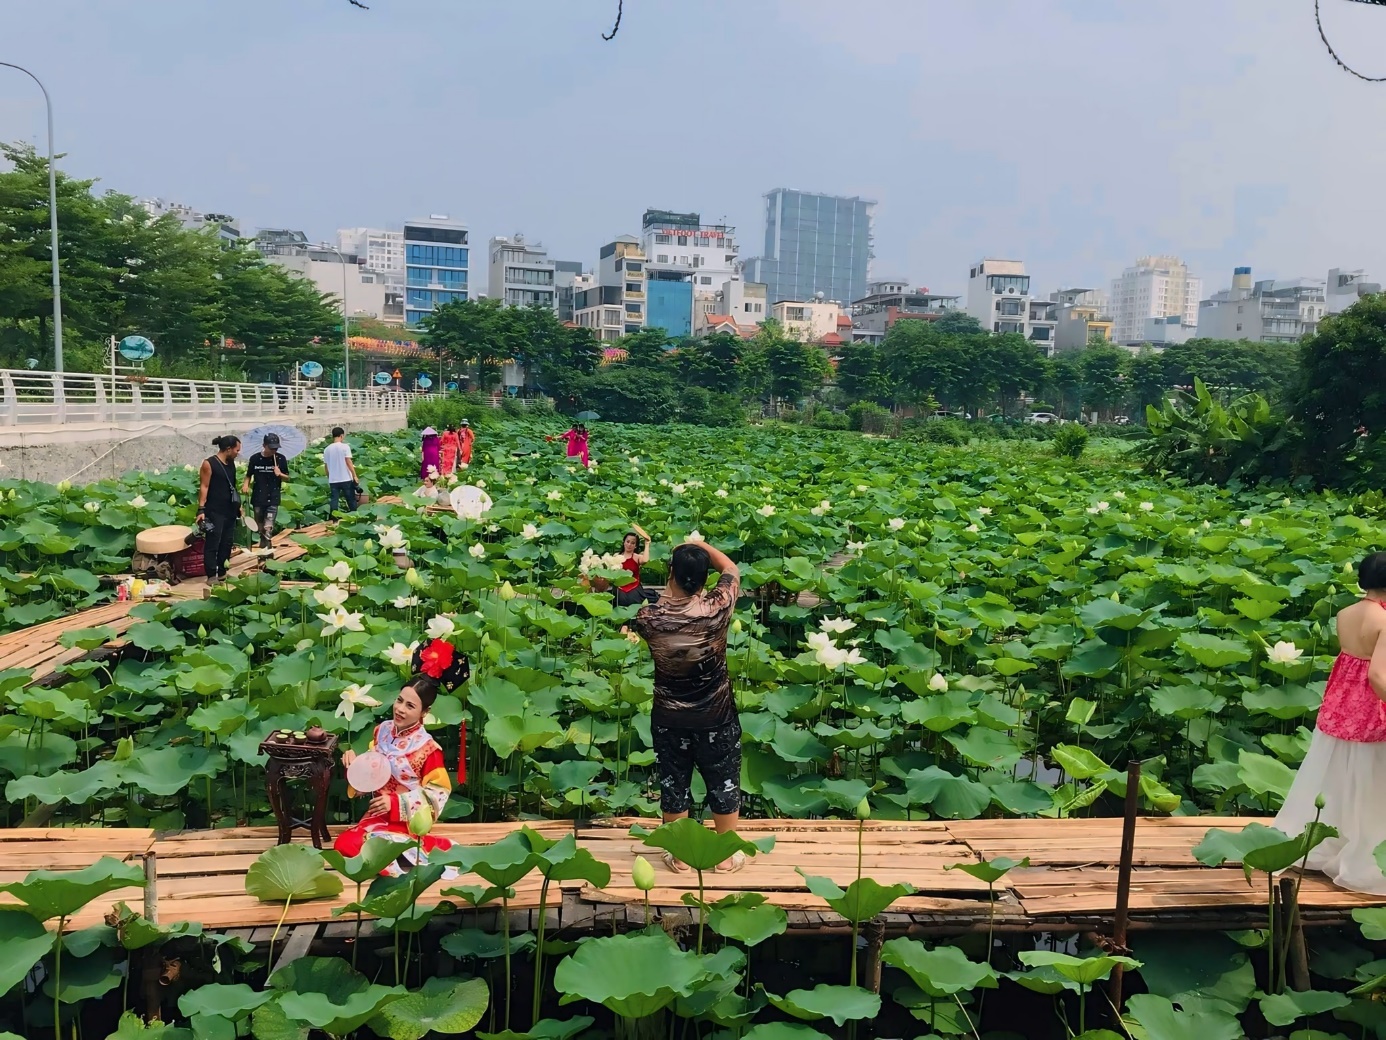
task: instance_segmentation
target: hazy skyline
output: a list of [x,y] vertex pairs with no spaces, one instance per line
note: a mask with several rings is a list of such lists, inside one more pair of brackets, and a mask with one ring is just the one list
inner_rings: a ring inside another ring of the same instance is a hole
[[[968,266],[984,255],[1025,260],[1037,294],[1074,284],[1101,288],[1141,254],[1177,253],[1212,293],[1229,283],[1233,265],[1250,264],[1256,277],[1324,277],[1330,266],[1365,267],[1376,280],[1386,279],[1386,199],[1379,187],[1386,160],[1386,86],[1357,81],[1335,66],[1314,32],[1312,0],[1210,0],[1136,4],[1130,0],[627,0],[619,36],[606,43],[617,0],[367,0],[369,11],[340,0],[47,0],[6,10],[0,59],[29,67],[50,89],[64,171],[129,195],[156,196],[239,217],[243,230],[289,226],[326,240],[340,227],[397,225],[407,218],[447,212],[472,228],[474,285],[484,285],[485,239],[518,231],[544,242],[553,257],[595,265],[598,245],[638,228],[645,207],[691,210],[736,225],[743,259],[761,252],[764,192],[782,186],[876,199],[874,277],[902,276],[936,291],[964,293]],[[1324,0],[1324,24],[1341,55],[1369,75],[1386,75],[1386,8]],[[0,68],[0,139],[45,145],[42,97],[27,76]]]

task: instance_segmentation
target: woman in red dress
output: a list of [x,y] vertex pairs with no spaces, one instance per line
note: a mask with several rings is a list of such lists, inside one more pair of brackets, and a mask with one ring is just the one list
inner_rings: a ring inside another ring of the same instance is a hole
[[627,583],[617,587],[614,597],[616,605],[620,607],[657,601],[659,594],[643,586],[641,579],[641,565],[650,561],[649,546],[650,536],[638,525],[633,524],[633,532],[625,535],[623,540],[621,568],[631,573],[631,580]]
[[[385,786],[375,793],[362,820],[336,837],[334,848],[348,858],[359,854],[368,836],[375,835],[411,845],[415,840],[409,831],[409,819],[418,808],[427,805],[435,819],[440,816],[449,797],[452,785],[441,748],[423,727],[423,720],[440,692],[439,682],[428,675],[416,675],[402,688],[394,704],[391,718],[378,724],[369,749],[383,755],[390,764],[391,775]],[[409,848],[382,872],[389,876],[400,876],[417,859],[414,848]],[[428,836],[421,839],[425,863],[428,852],[452,846],[447,839]],[[344,768],[356,758],[355,751],[347,748],[342,757]]]
[[440,439],[440,452],[441,474],[447,476],[455,473],[457,467],[460,439],[456,426],[448,424]]
[[468,466],[471,464],[475,435],[469,425],[469,421],[464,419],[461,423],[461,427],[458,434],[460,459],[463,464]]

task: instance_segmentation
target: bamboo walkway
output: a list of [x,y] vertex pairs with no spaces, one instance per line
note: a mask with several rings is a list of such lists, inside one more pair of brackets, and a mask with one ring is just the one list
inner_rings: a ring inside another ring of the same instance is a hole
[[[906,881],[917,890],[893,905],[885,916],[886,928],[913,934],[952,934],[979,930],[1076,932],[1108,928],[1115,908],[1120,819],[869,822],[864,829],[861,873],[883,884]],[[274,828],[258,827],[162,835],[136,828],[49,828],[0,830],[0,884],[21,880],[32,869],[78,869],[106,855],[138,864],[150,857],[160,922],[194,920],[217,929],[254,929],[275,924],[283,906],[261,903],[244,892],[244,875],[257,856],[275,842]],[[1249,886],[1239,866],[1203,868],[1190,853],[1210,827],[1241,828],[1250,818],[1142,818],[1138,823],[1130,904],[1132,929],[1248,928],[1265,926],[1265,877]],[[733,892],[758,891],[788,912],[793,930],[835,929],[843,925],[794,870],[829,877],[844,887],[857,875],[857,824],[849,820],[746,820],[738,830],[747,837],[774,834],[777,846],[736,873],[708,872],[703,879],[709,902]],[[681,896],[698,888],[696,874],[667,870],[656,851],[626,833],[633,820],[607,820],[577,827],[578,842],[612,867],[611,883],[602,889],[574,881],[551,886],[549,908],[562,927],[588,931],[642,924],[644,895],[630,881],[635,856],[646,855],[659,878],[649,902],[673,915],[688,913]],[[1338,890],[1319,874],[1305,875],[1298,898],[1306,926],[1344,923],[1356,907],[1386,905],[1386,898]],[[994,907],[985,884],[948,866],[1001,856],[1030,859],[1031,867],[1014,869],[996,884]],[[466,846],[493,843],[520,824],[441,824],[434,833]],[[340,897],[292,904],[285,920],[292,924],[324,924],[355,895],[350,883]],[[100,899],[68,922],[74,929],[97,923],[119,899],[137,910],[144,906],[144,890],[135,887]],[[539,906],[539,876],[534,873],[519,884],[510,908],[521,915],[517,928]],[[552,840],[575,830],[571,821],[530,822]],[[478,884],[478,878],[465,877],[436,886]],[[438,901],[436,890],[423,896],[425,903]],[[495,908],[464,912],[495,915]]]
[[[113,636],[96,653],[105,652],[125,645],[128,629],[141,622],[130,613],[136,604],[128,600],[105,603],[61,618],[0,635],[0,670],[19,668],[31,670],[30,684],[40,682],[51,676],[59,666],[88,657],[89,651],[61,646],[60,639],[65,633],[108,626]],[[238,579],[262,571],[268,559],[286,563],[306,555],[307,549],[293,538],[313,539],[322,537],[327,528],[324,523],[275,535],[273,555],[264,557],[238,547],[227,566],[230,577]],[[184,580],[172,587],[166,602],[202,598],[207,594],[206,578],[197,577]]]

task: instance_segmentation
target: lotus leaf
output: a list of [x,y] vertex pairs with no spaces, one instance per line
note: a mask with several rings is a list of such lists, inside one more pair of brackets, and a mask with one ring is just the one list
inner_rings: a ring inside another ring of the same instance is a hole
[[786,931],[788,923],[787,914],[783,909],[767,902],[766,897],[758,893],[738,893],[718,901],[710,910],[707,924],[719,935],[740,942],[749,947],[754,946]]
[[783,996],[766,993],[770,1003],[782,1011],[796,1018],[810,1020],[829,1018],[839,1027],[854,1019],[873,1019],[879,1014],[881,1003],[879,994],[854,986],[819,984],[811,990],[795,990]]
[[275,845],[260,855],[248,869],[245,880],[246,892],[257,899],[269,902],[289,902],[333,897],[340,894],[343,887],[341,878],[328,872],[322,855],[314,849],[298,844]]
[[123,863],[110,857],[102,857],[90,866],[76,871],[33,871],[23,881],[0,885],[0,891],[11,893],[22,905],[22,909],[39,921],[70,917],[95,898],[123,888],[144,885],[144,871],[139,867]]
[[1148,1040],[1188,1040],[1193,1037],[1203,1040],[1242,1040],[1245,1034],[1239,1021],[1228,1012],[1219,1010],[1182,1010],[1175,1008],[1168,999],[1152,994],[1137,994],[1127,1000],[1128,1016],[1143,1030]]
[[1116,967],[1135,969],[1140,967],[1140,962],[1128,957],[1111,955],[1082,958],[1051,951],[1022,951],[1019,955],[1021,962],[1031,967],[1042,966],[1052,967],[1056,972],[1082,986],[1090,986],[1097,981],[1107,978]]
[[478,1040],[567,1040],[589,1028],[594,1020],[587,1016],[577,1016],[568,1020],[543,1019],[533,1025],[527,1032],[521,1033],[507,1030],[499,1033],[477,1032]]
[[970,961],[962,951],[952,946],[940,946],[930,949],[917,940],[898,938],[883,943],[881,959],[883,963],[903,970],[917,987],[934,999],[946,998],[960,992],[977,988],[996,988],[998,975],[987,965]]
[[1261,1013],[1270,1024],[1277,1026],[1285,1026],[1299,1019],[1344,1007],[1352,1002],[1346,994],[1320,990],[1298,991],[1288,990],[1280,994],[1264,996],[1259,1001]]
[[591,939],[581,944],[575,952],[558,964],[554,977],[554,986],[562,996],[560,1003],[588,1000],[600,1003],[622,1018],[638,1019],[653,1014],[672,1003],[677,997],[690,995],[707,975],[704,959],[697,954],[681,950],[667,934],[661,931]]
[[21,909],[0,908],[0,995],[7,993],[22,981],[54,945],[55,933],[48,931],[41,921]]
[[425,982],[422,988],[384,1005],[378,1024],[371,1024],[374,1031],[393,1040],[420,1040],[431,1033],[453,1035],[468,1032],[481,1020],[488,1006],[490,994],[485,981],[478,979],[431,978]]
[[642,836],[645,844],[671,853],[681,862],[696,871],[710,871],[739,852],[749,856],[771,851],[776,843],[773,835],[749,841],[732,832],[717,832],[689,818],[683,818],[663,825]]

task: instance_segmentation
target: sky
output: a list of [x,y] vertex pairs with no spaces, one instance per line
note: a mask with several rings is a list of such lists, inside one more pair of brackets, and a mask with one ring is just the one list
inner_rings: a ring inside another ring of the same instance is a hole
[[[1329,267],[1361,267],[1386,280],[1386,84],[1365,84],[1337,68],[1317,36],[1310,0],[627,0],[618,36],[607,43],[618,0],[366,0],[368,11],[337,0],[8,0],[0,33],[0,60],[29,67],[51,91],[63,169],[113,190],[236,215],[244,228],[291,227],[330,240],[340,226],[397,226],[408,218],[443,212],[469,223],[478,268],[487,236],[522,232],[558,257],[595,266],[599,245],[638,228],[645,207],[691,211],[736,225],[743,258],[762,252],[765,192],[780,186],[876,199],[874,277],[902,277],[938,292],[965,292],[968,266],[984,256],[1025,260],[1036,290],[1106,285],[1140,255],[1172,253],[1185,259],[1209,293],[1229,284],[1233,266],[1251,264],[1255,277],[1325,277]],[[1386,76],[1386,7],[1322,0],[1325,29],[1342,57],[1368,75]],[[0,67],[0,140],[46,143],[42,95],[24,75]]]

